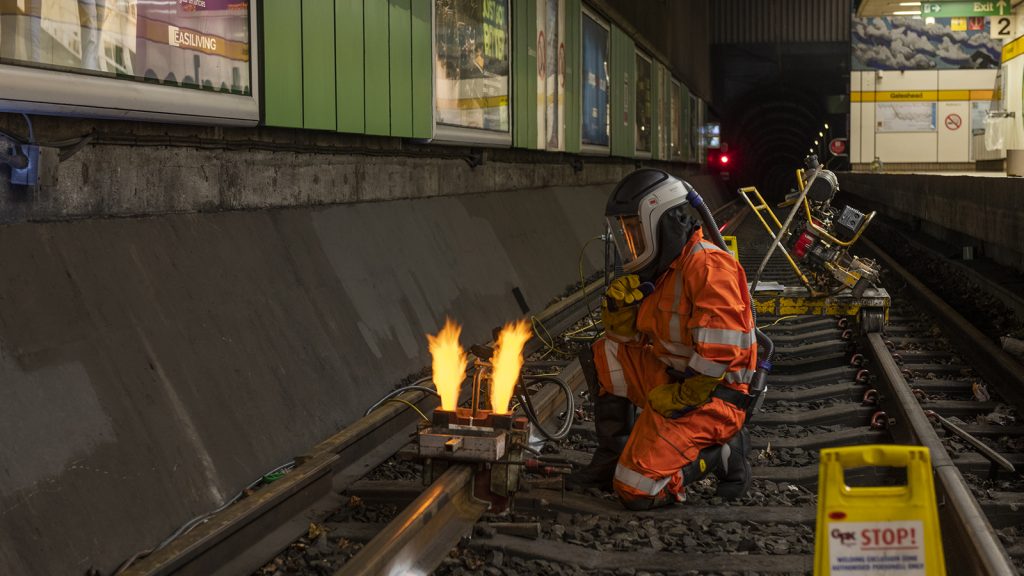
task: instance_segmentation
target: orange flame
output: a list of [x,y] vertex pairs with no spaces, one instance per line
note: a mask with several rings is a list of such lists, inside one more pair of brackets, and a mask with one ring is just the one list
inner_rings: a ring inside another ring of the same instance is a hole
[[514,323],[506,324],[499,335],[493,359],[493,367],[491,387],[491,406],[494,414],[509,414],[509,403],[516,383],[519,377],[523,362],[522,349],[531,336],[531,332],[524,320],[520,320]]
[[429,350],[432,356],[433,381],[441,399],[442,409],[448,411],[454,411],[457,406],[461,385],[465,377],[467,362],[467,355],[460,345],[459,340],[462,327],[447,317],[445,324],[436,336],[428,335]]

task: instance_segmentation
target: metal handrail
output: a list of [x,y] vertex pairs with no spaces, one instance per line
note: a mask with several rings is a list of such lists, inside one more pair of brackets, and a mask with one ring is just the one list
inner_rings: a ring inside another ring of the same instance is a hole
[[[740,196],[745,200],[771,237],[776,238],[776,233],[768,222],[761,214],[762,211],[766,211],[779,230],[778,234],[782,234],[782,224],[763,198],[755,186],[739,188]],[[782,252],[797,276],[808,290],[814,297],[826,294],[816,291],[812,286],[809,280],[792,257],[786,248],[780,244],[778,247]],[[757,205],[748,197],[751,194],[755,195],[758,201]]]

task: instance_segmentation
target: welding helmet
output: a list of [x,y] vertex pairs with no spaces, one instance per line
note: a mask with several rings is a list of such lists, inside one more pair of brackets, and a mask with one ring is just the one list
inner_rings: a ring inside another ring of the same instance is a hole
[[683,182],[661,170],[653,169],[640,169],[626,176],[615,188],[606,207],[606,220],[620,257],[624,272],[639,275],[645,281],[652,281],[662,274],[679,254],[690,236],[699,224],[687,208],[687,188]]

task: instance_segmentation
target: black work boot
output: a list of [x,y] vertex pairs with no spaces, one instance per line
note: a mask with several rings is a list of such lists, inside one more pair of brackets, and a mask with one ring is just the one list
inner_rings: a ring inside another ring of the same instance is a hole
[[750,447],[749,433],[745,427],[740,432],[732,437],[722,448],[720,464],[713,472],[719,480],[716,495],[726,499],[733,499],[740,498],[746,495],[752,485],[752,470],[747,457]]
[[594,487],[611,491],[612,481],[619,457],[631,432],[635,418],[635,408],[629,399],[606,394],[594,398],[595,422],[598,444],[591,461],[586,467],[566,477],[566,485],[583,488]]

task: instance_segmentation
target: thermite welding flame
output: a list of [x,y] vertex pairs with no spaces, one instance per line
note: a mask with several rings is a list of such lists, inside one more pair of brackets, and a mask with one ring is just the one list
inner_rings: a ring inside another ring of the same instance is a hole
[[454,411],[457,406],[461,385],[465,377],[467,362],[467,355],[458,342],[462,327],[447,317],[445,324],[436,336],[427,335],[430,352],[432,356],[432,379],[441,398],[442,409],[448,411]]
[[522,349],[531,336],[531,332],[524,320],[519,321],[505,325],[498,338],[493,359],[493,367],[491,389],[491,406],[494,414],[508,414],[510,400],[516,383],[519,377],[523,362]]

